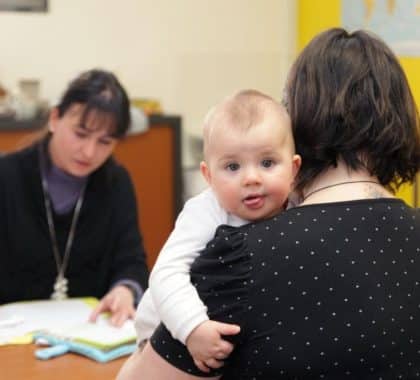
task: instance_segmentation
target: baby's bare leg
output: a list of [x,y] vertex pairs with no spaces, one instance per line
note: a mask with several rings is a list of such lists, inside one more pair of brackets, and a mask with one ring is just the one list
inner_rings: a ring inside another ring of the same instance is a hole
[[[149,343],[147,343],[143,351],[138,350],[132,354],[124,364],[117,376],[116,380],[157,380],[161,379],[164,380],[168,379],[175,380],[193,380],[204,379],[201,377],[193,376],[179,370],[166,361],[157,354]],[[218,380],[220,377],[207,378],[207,380]]]

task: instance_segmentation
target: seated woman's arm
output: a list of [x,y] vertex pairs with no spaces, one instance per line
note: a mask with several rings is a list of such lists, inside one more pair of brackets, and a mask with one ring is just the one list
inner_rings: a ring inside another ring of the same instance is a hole
[[112,226],[116,231],[117,238],[114,243],[113,249],[114,253],[112,265],[109,272],[110,276],[109,289],[108,293],[102,298],[90,317],[90,321],[95,321],[99,314],[106,311],[110,311],[112,315],[111,319],[111,323],[117,326],[121,326],[128,318],[133,318],[135,314],[134,305],[138,302],[147,286],[148,272],[142,238],[139,232],[138,224],[136,199],[132,182],[126,169],[114,163],[113,170],[113,189],[112,204],[109,206],[114,208],[115,219]]

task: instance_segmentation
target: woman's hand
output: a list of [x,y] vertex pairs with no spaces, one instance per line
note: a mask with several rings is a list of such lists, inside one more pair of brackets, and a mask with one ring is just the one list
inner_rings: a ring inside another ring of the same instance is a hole
[[129,288],[123,285],[117,285],[110,290],[100,301],[89,317],[89,322],[95,322],[100,313],[107,312],[111,312],[110,323],[115,326],[118,327],[122,326],[127,319],[134,318],[135,314],[133,295]]

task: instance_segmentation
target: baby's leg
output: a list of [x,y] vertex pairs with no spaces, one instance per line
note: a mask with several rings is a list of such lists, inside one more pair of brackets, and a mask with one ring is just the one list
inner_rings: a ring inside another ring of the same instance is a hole
[[141,371],[141,348],[132,354],[123,365],[120,370],[115,380],[134,380],[142,378]]
[[[137,351],[131,355],[127,361],[125,362],[115,380],[152,380],[160,379],[183,380],[196,380],[204,378],[191,375],[176,368],[162,358],[153,350],[153,349],[149,342],[145,347],[143,352]],[[220,379],[220,376],[218,377],[205,378],[208,380],[215,380]]]

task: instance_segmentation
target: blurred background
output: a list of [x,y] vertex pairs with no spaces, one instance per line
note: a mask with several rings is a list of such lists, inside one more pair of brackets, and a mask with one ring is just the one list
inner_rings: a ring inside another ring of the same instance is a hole
[[[112,70],[120,79],[133,101],[146,115],[151,114],[180,116],[180,139],[176,149],[179,149],[183,200],[200,191],[205,185],[197,169],[201,156],[201,122],[208,109],[226,95],[242,88],[256,88],[280,100],[287,72],[297,53],[314,35],[328,27],[343,26],[353,29],[362,27],[375,31],[391,44],[401,59],[417,102],[420,102],[420,1],[415,0],[134,0],[0,0],[0,125],[5,125],[10,117],[26,120],[39,116],[39,112],[55,102],[70,79],[85,70],[96,67]],[[406,186],[397,194],[412,205],[419,201],[418,189]],[[140,123],[145,123],[139,115]]]

